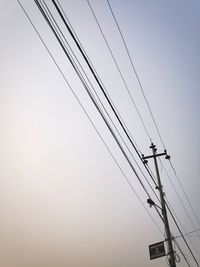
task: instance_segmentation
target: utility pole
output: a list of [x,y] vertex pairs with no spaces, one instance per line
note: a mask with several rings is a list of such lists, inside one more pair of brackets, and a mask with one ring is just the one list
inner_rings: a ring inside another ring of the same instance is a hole
[[152,143],[150,147],[152,149],[153,155],[144,157],[144,155],[142,155],[142,157],[144,161],[144,163],[147,163],[147,159],[152,158],[154,159],[154,161],[156,173],[158,185],[158,189],[160,194],[161,207],[164,225],[165,227],[166,239],[168,246],[169,263],[170,267],[176,267],[175,255],[174,253],[172,241],[172,238],[170,230],[169,225],[166,208],[163,190],[160,177],[157,161],[157,157],[164,156],[167,158],[165,159],[169,159],[169,157],[165,149],[164,153],[157,154],[156,151],[157,151],[156,146]]

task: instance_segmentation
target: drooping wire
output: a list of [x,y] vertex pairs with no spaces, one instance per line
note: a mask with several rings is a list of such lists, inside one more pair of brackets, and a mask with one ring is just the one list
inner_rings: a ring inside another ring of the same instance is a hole
[[[143,163],[143,161],[136,147],[131,139],[131,138],[125,128],[116,111],[103,88],[102,85],[98,79],[98,78],[95,73],[86,56],[80,46],[73,33],[65,19],[55,0],[51,0],[54,5],[64,24],[68,30],[70,34],[78,48],[86,62],[94,77],[102,92],[110,106],[119,123],[126,135],[131,144],[134,148],[137,154]],[[113,135],[113,136],[117,143],[121,151],[125,157],[129,165],[135,174],[138,180],[149,198],[150,198],[150,196],[148,192],[140,178],[134,168],[129,158],[121,145],[114,134]],[[161,219],[163,220],[163,219],[157,207],[155,205],[154,207],[156,210]],[[111,133],[112,133],[112,129],[109,129]],[[64,50],[63,46],[62,47]]]
[[160,140],[162,144],[164,149],[165,149],[165,145],[162,137],[157,123],[154,116],[148,100],[145,94],[144,89],[142,85],[141,81],[137,72],[131,56],[129,50],[122,32],[120,27],[113,10],[109,1],[110,0],[106,0],[108,4],[109,8],[114,20],[120,34],[122,40],[128,57],[133,71],[135,75],[139,85],[141,91],[146,103],[150,114],[154,124]]
[[[200,229],[196,229],[196,230],[191,231],[185,234],[189,235],[193,233],[195,233],[199,231],[200,231]],[[178,238],[182,236],[180,236],[175,236],[175,238]]]
[[174,222],[175,222],[176,226],[178,229],[187,247],[190,252],[190,253],[192,256],[198,267],[199,267],[199,264],[189,245],[186,239],[185,240],[185,236],[184,236],[182,231],[179,226],[171,210],[169,207],[169,206],[166,202],[166,206],[167,206],[172,218],[173,218]]
[[[56,32],[48,17],[42,8],[38,0],[34,0],[40,11],[43,16],[50,27],[55,36],[64,52],[71,64],[77,74],[90,98],[95,106],[97,110],[101,116],[106,125],[117,144],[122,153],[127,161],[132,170],[137,178],[143,189],[149,198],[150,198],[150,195],[134,167],[131,161],[125,151],[120,142],[109,123],[99,106],[91,92],[81,74],[78,70],[76,64],[69,53],[66,49]],[[160,213],[156,206],[155,208],[156,210],[160,216],[162,220],[162,215],[161,217]]]
[[150,141],[151,143],[152,141],[152,139],[143,119],[140,113],[132,95],[124,77],[115,57],[110,46],[104,33],[98,20],[93,8],[92,7],[89,0],[87,0],[88,5],[92,13],[98,27],[103,38],[108,49],[116,67],[121,78],[128,94],[135,109],[139,117],[145,131]]
[[179,223],[180,227],[181,226],[184,233],[179,233],[181,234],[180,237],[184,237],[182,236],[183,234],[185,238],[186,236],[189,241],[190,241],[191,245],[198,256],[199,258],[200,256],[198,250],[197,251],[196,247],[188,234],[185,229],[183,225],[177,215],[172,207],[172,205],[170,204],[168,199],[166,198],[167,207],[169,207],[169,208],[174,215],[174,217],[176,220],[175,224],[178,223]]
[[[68,18],[59,1],[57,0],[58,5],[60,9],[61,10],[63,15],[68,23],[73,33],[76,38],[76,39],[84,53],[88,61],[91,65],[94,70],[94,71],[96,75],[100,81],[102,85],[102,86],[106,93],[109,99],[116,111],[124,126],[126,130],[130,136],[133,141],[134,144],[137,149],[140,153],[141,155],[141,152],[138,146],[133,138],[131,134],[119,113],[116,107],[112,101],[112,100],[109,95],[108,92],[105,87],[102,81],[98,75],[98,74],[95,69],[86,52],[74,30]],[[123,142],[134,160],[141,172],[145,178],[145,179],[151,188],[153,192],[154,191],[149,183],[149,182],[144,174],[141,169],[134,157],[132,153],[128,147],[125,143],[119,132],[113,122],[112,122],[114,126],[116,130],[120,136],[122,138]],[[97,93],[95,91],[95,94],[98,98],[100,102],[102,101],[99,98]],[[107,112],[104,107],[103,107],[105,111],[110,119],[112,121],[112,120]],[[102,106],[104,105],[101,102]]]
[[177,174],[177,173],[174,166],[173,165],[170,159],[169,161],[170,165],[178,182],[184,195],[185,195],[185,197],[188,203],[195,218],[199,226],[200,226],[200,221],[193,207],[189,198],[186,193],[186,191],[185,191],[181,181],[178,175]]
[[[78,48],[80,52],[85,60],[95,79],[107,101],[110,106],[120,125],[125,133],[127,137],[134,149],[136,153],[145,167],[148,173],[150,174],[148,169],[144,163],[140,153],[139,152],[130,135],[128,131],[124,125],[122,120],[121,120],[119,115],[112,104],[112,102],[108,95],[107,96],[107,91],[104,90],[104,88],[101,83],[101,80],[99,80],[97,75],[94,70],[92,65],[90,63],[89,58],[87,58],[87,56],[82,48],[81,44],[77,39],[75,34],[72,30],[70,26],[65,19],[66,15],[65,12],[63,15],[63,9],[61,9],[60,10],[59,5],[56,4],[60,2],[58,1],[52,0],[52,2],[54,5],[63,22],[70,34]],[[150,176],[152,179],[151,175]]]
[[[164,169],[165,173],[169,180],[179,200],[188,218],[195,230],[197,229],[197,228],[194,223],[191,217],[184,204],[183,201],[180,196],[171,178],[170,177],[170,176],[162,162],[163,161],[159,158],[161,164],[163,169]],[[200,241],[200,236],[198,232],[197,234]],[[185,192],[184,189],[183,191]],[[181,186],[181,183],[180,184]]]
[[[98,75],[98,74],[95,70],[95,69],[85,51],[69,20],[59,1],[59,0],[56,1],[56,2],[53,0],[52,1],[62,19],[64,23],[71,35],[78,47],[81,53],[86,61],[88,65],[90,64],[89,68],[91,68],[94,70],[89,69],[93,72],[93,70],[96,76],[95,79],[98,78],[100,82],[100,87],[106,99],[111,107],[118,120],[128,139],[135,150],[141,161],[145,167],[151,178],[156,186],[157,186],[155,180],[154,181],[148,169],[144,163],[141,156],[142,152],[138,149],[138,145],[135,143],[134,138],[132,141],[132,136],[129,131],[127,127],[124,123],[119,113],[113,103],[106,89]],[[114,107],[115,110],[113,110]],[[98,83],[99,85],[99,82],[97,82]],[[56,3],[57,1],[57,5]],[[106,95],[107,93],[107,97]],[[113,104],[113,108],[112,106]]]
[[[48,14],[48,18],[50,22],[54,25],[54,30],[55,28],[56,32],[60,39],[64,38],[63,39],[64,42],[62,42],[66,50],[67,50],[67,46],[66,48],[65,44],[66,43],[70,51],[73,55],[76,60],[76,61],[84,74],[89,84],[92,88],[94,92],[104,111],[110,120],[114,128],[118,134],[126,148],[129,152],[132,158],[142,174],[154,195],[155,195],[158,201],[160,201],[153,188],[150,183],[148,179],[142,170],[140,166],[136,160],[132,152],[126,143],[124,139],[119,131],[116,126],[113,120],[107,111],[104,105],[98,95],[94,87],[90,81],[86,73],[75,54],[69,44],[59,26],[53,16],[51,12],[45,2],[43,0],[39,2],[41,2],[41,6],[47,10]],[[86,83],[85,79],[84,82]],[[82,79],[84,79],[83,76]]]
[[20,6],[22,10],[26,16],[31,25],[38,36],[42,43],[52,60],[56,67],[60,73],[65,82],[70,89],[73,95],[77,101],[87,118],[90,122],[95,131],[99,137],[106,148],[111,157],[114,161],[117,166],[131,189],[134,193],[143,207],[150,217],[152,221],[161,234],[164,236],[162,231],[159,226],[150,213],[145,206],[140,197],[137,193],[132,184],[126,175],[123,170],[114,156],[114,155],[108,146],[100,133],[96,127],[94,123],[89,115],[81,102],[73,89],[69,83],[66,77],[61,69],[58,64],[53,55],[44,41],[42,37],[35,26],[30,17],[28,14],[20,1],[21,0],[17,0],[17,1]]
[[[140,166],[135,159],[130,149],[124,140],[122,136],[116,126],[111,117],[104,106],[96,91],[94,87],[91,83],[87,75],[77,58],[70,46],[61,30],[51,13],[51,12],[45,2],[45,1],[42,1],[41,3],[44,8],[45,7],[49,14],[49,18],[51,22],[52,23],[56,26],[58,30],[57,35],[58,33],[60,39],[62,35],[62,37],[67,44],[71,52],[75,58],[79,66],[83,72],[87,80],[94,91],[94,92],[106,114],[110,120],[113,126],[120,137],[123,143],[129,152],[132,158],[136,164],[146,181],[154,194],[158,200],[159,202],[159,199],[156,194],[149,181],[142,170]],[[64,44],[66,50],[67,49],[65,45]],[[43,2],[43,5],[42,3]]]
[[98,74],[95,68],[87,54],[81,42],[67,16],[66,13],[62,7],[62,6],[59,1],[60,0],[56,0],[57,4],[63,15],[63,16],[67,22],[72,32],[78,43],[84,54],[87,59],[87,60],[93,69],[96,76],[100,82],[109,99],[111,104],[112,104],[115,109],[117,114],[122,122],[125,128],[132,140],[135,146],[140,153],[141,155],[141,151],[138,145],[134,139],[128,128],[116,107],[111,98],[109,95],[108,91],[107,91],[105,86],[102,81],[102,80]]

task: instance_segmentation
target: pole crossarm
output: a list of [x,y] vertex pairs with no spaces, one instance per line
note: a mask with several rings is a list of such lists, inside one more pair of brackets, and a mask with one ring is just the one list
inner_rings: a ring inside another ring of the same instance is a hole
[[164,153],[157,154],[144,157],[144,155],[142,155],[143,160],[144,159],[148,159],[151,158],[158,157],[162,156],[167,155],[165,151]]

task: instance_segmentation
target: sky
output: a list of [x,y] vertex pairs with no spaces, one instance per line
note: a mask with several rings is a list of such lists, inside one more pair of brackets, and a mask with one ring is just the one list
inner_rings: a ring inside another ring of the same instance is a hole
[[[72,67],[64,54],[33,1],[20,1],[63,72],[73,91],[68,86],[17,1],[1,0],[0,19],[1,40],[0,47],[0,166],[0,212],[1,216],[0,239],[0,265],[6,267],[66,266],[75,267],[125,267],[168,266],[164,257],[150,261],[148,246],[164,240],[164,228],[158,214],[146,204],[147,197],[132,170],[123,156]],[[197,216],[200,221],[199,173],[200,125],[199,121],[200,103],[199,79],[200,61],[199,51],[200,43],[200,1],[185,1],[109,0],[119,24],[136,69],[174,167]],[[145,155],[151,155],[150,142],[148,137],[111,57],[86,0],[59,0],[69,20],[117,109],[126,124],[140,151]],[[159,152],[163,152],[163,147],[133,71],[118,31],[106,1],[90,0],[91,4],[124,77],[149,133]],[[170,166],[169,162],[162,157],[163,168],[159,161],[159,169],[165,194],[185,232],[190,232],[200,227]],[[61,26],[66,37],[107,109],[111,113],[85,63],[49,1],[46,1]],[[196,257],[200,263],[200,241],[197,231],[187,239]],[[133,164],[154,200],[151,191],[139,170],[137,164],[145,171],[132,148],[125,139],[134,156]],[[192,267],[196,265],[181,238],[177,239]],[[126,180],[109,151],[110,151],[131,183],[142,204]],[[180,236],[173,222],[169,217],[171,229],[174,236]],[[188,266],[178,251],[181,261],[177,266]],[[153,162],[149,160],[150,169],[154,172]],[[174,187],[163,169],[167,170]],[[184,204],[188,214],[184,210],[180,198]],[[100,136],[101,136],[109,149],[107,149]],[[112,114],[112,119],[117,123]]]

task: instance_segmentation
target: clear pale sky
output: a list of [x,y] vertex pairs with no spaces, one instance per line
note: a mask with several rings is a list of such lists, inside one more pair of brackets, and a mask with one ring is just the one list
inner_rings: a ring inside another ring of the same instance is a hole
[[[0,266],[5,267],[67,267],[126,267],[167,266],[165,257],[151,261],[149,257],[148,246],[164,239],[146,211],[126,181],[51,59],[20,7],[17,1],[1,0],[0,19],[1,40],[0,45],[0,176],[0,227]],[[197,215],[200,220],[200,184],[199,143],[200,129],[199,117],[200,107],[200,71],[200,2],[180,0],[175,1],[135,0],[129,1],[109,0],[117,18],[167,149],[181,181]],[[60,2],[111,97],[128,127],[141,152],[147,155],[151,153],[149,140],[116,69],[89,8],[86,0],[62,0]],[[61,50],[33,1],[22,0],[24,7],[60,66],[69,82],[101,134],[148,210],[163,232],[163,225],[154,210],[146,204],[147,197],[90,100],[71,66]],[[106,1],[90,0],[92,6],[127,82],[131,92],[153,140],[161,153],[163,149],[132,69]],[[195,229],[187,216],[163,168],[159,165],[165,193],[187,233]],[[163,159],[163,163],[171,178],[195,225],[196,229],[200,228],[193,215],[168,162]],[[200,263],[200,240],[195,232],[190,237],[189,243]],[[181,239],[177,238],[192,266],[196,266]],[[171,229],[175,237],[179,234],[170,218]],[[179,266],[187,266],[182,257]],[[154,166],[149,161],[152,171]]]

